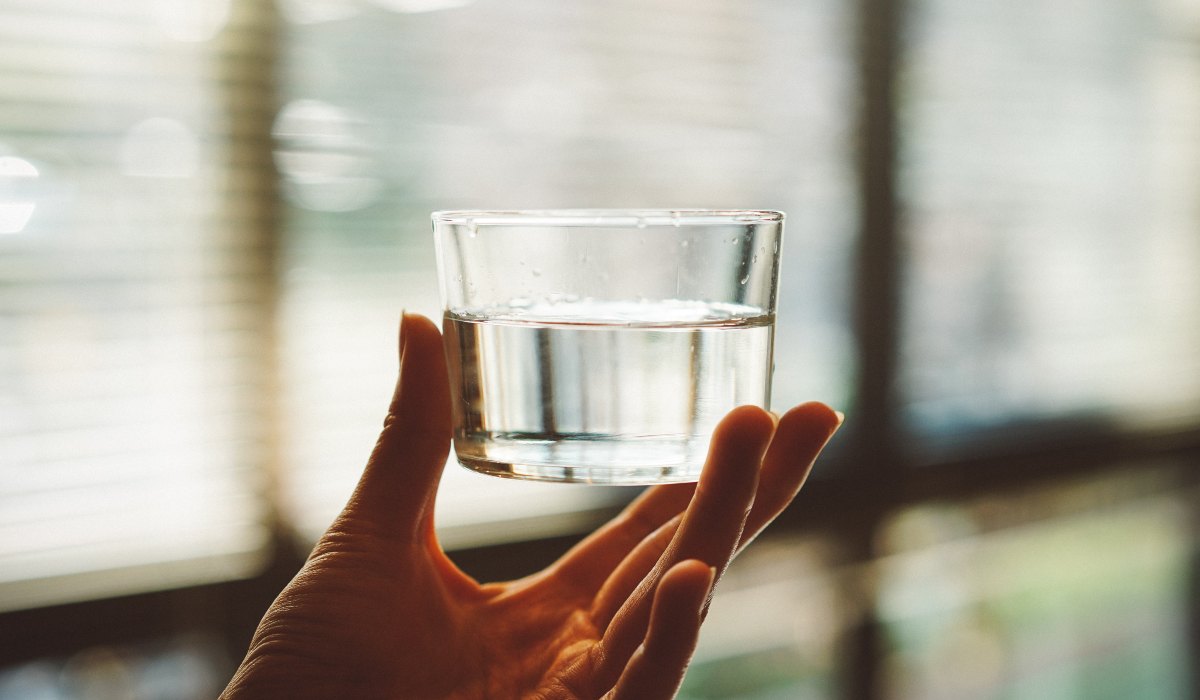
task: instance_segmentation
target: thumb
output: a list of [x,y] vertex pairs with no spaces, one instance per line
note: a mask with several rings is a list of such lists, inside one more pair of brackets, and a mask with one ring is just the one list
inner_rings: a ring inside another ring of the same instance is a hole
[[341,516],[343,528],[350,524],[388,538],[412,538],[422,536],[420,531],[432,509],[438,485],[449,451],[451,423],[448,375],[439,329],[427,317],[406,313],[402,318],[400,333],[400,373],[382,431],[356,489]]

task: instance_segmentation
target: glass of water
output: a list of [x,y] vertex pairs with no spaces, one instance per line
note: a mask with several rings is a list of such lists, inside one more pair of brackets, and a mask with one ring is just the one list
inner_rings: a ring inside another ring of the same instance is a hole
[[433,213],[454,416],[454,447],[459,462],[471,469],[491,475],[535,480],[613,484],[641,484],[697,480],[714,426],[730,409],[743,404],[769,405],[779,260],[784,214],[772,211],[726,210],[558,210],[554,211],[446,211]]

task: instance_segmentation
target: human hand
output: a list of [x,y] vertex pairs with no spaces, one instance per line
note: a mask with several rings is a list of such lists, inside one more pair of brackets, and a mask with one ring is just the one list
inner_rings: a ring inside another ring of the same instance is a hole
[[439,330],[425,317],[407,315],[401,325],[400,375],[385,425],[354,494],[302,568],[265,613],[246,656],[221,698],[228,700],[248,698],[634,698],[644,700],[673,697],[691,657],[714,583],[732,558],[790,503],[840,419],[829,407],[813,403],[797,406],[778,419],[758,407],[736,408],[718,425],[699,484],[667,484],[648,489],[622,512],[543,571],[510,583],[479,584],[457,568],[438,545],[433,526],[434,500],[451,440],[449,385]]

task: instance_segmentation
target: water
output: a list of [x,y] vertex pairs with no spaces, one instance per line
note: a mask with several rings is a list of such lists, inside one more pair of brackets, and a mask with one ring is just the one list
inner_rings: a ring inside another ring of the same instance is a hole
[[733,407],[744,404],[769,405],[774,318],[753,307],[685,301],[595,303],[591,302],[517,303],[502,308],[445,314],[444,323],[455,403],[455,449],[460,462],[477,471],[516,478],[601,483],[643,483],[695,480],[703,463],[713,427]]

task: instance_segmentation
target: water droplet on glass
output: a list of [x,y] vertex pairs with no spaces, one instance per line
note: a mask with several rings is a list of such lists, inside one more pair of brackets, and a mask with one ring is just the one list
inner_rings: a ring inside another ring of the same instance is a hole
[[542,273],[539,269],[535,268],[531,270],[531,271],[534,277],[539,277],[543,274]]
[[473,221],[468,224],[467,232],[470,238],[476,237],[477,231],[477,226]]
[[731,238],[730,243],[736,245],[738,242],[738,237],[734,236],[736,237]]
[[636,228],[643,229],[647,227],[647,222],[641,217],[636,218]]
[[752,263],[757,263],[758,261],[758,255],[757,253],[752,256]]
[[457,282],[461,282],[463,281],[463,277],[460,273],[459,275],[456,275],[455,280]]
[[741,285],[745,285],[748,281],[750,277],[751,276],[747,275],[741,279],[740,282]]

